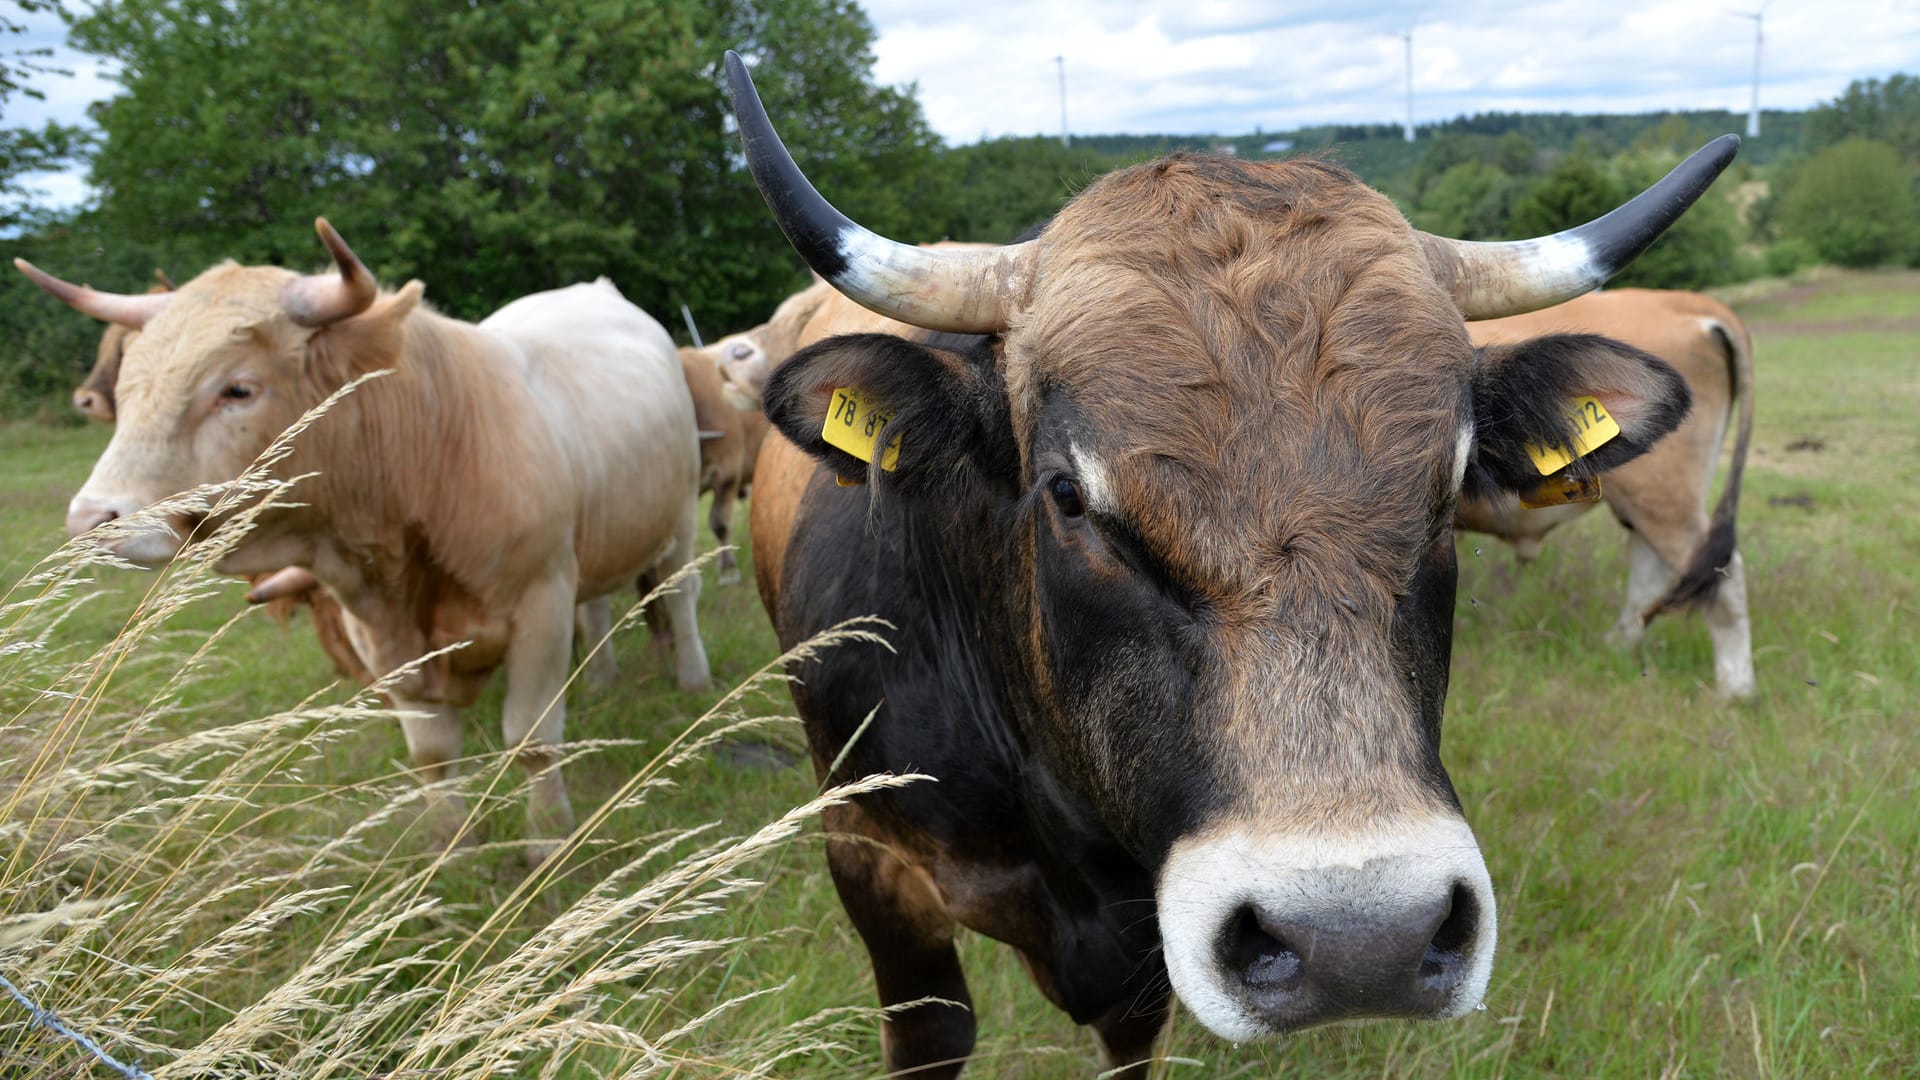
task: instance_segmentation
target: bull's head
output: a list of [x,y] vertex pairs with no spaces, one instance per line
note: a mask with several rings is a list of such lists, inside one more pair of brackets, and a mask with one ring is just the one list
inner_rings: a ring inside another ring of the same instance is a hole
[[[14,264],[40,287],[77,310],[130,332],[113,388],[117,427],[108,448],[69,507],[68,530],[75,536],[190,488],[234,480],[292,422],[368,364],[368,359],[396,353],[400,322],[419,300],[417,283],[382,299],[372,275],[323,219],[315,225],[335,264],[335,271],[306,277],[275,267],[215,266],[177,290],[120,296],[66,283],[17,258]],[[157,566],[173,556],[199,521],[184,517],[123,534],[111,545],[118,554],[137,563]]]
[[[830,339],[794,354],[766,384],[767,415],[790,438],[844,476],[930,506],[988,491],[1015,532],[1006,599],[1026,743],[1058,770],[1154,878],[1165,957],[1177,993],[1210,1030],[1236,1041],[1352,1016],[1458,1017],[1483,999],[1495,949],[1495,904],[1490,879],[1439,754],[1456,573],[1450,523],[1457,494],[1537,483],[1523,444],[1563,442],[1570,399],[1596,396],[1623,429],[1574,468],[1604,470],[1634,457],[1676,424],[1688,405],[1685,383],[1658,359],[1604,338],[1560,335],[1501,349],[1471,349],[1462,322],[1545,306],[1594,288],[1652,242],[1730,161],[1738,140],[1722,138],[1624,208],[1565,234],[1514,244],[1465,244],[1414,232],[1389,201],[1329,164],[1176,157],[1119,171],[1090,184],[1033,241],[993,250],[938,252],[892,243],[845,218],[816,193],[779,142],[736,55],[727,68],[750,168],[787,237],[821,276],[876,312],[929,329],[989,336],[982,343],[863,335]],[[835,387],[851,386],[892,408],[902,448],[891,473],[826,444],[819,433]]]

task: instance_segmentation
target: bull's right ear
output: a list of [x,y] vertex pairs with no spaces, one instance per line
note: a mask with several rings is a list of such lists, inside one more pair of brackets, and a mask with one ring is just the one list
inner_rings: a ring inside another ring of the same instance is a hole
[[[977,350],[962,351],[928,346],[886,334],[855,334],[830,338],[800,350],[775,369],[764,388],[763,403],[768,420],[790,441],[828,466],[846,483],[875,481],[900,494],[937,494],[957,482],[1017,483],[1018,465],[1005,390],[982,338]],[[843,448],[847,443],[870,447],[867,419],[885,419],[873,462]],[[824,436],[830,421],[845,424],[849,435],[831,442]],[[898,439],[897,459],[884,451]]]

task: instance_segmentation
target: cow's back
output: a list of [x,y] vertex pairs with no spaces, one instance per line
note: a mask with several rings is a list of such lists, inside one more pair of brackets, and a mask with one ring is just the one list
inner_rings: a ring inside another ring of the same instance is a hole
[[575,547],[580,559],[581,593],[585,598],[619,588],[659,557],[673,540],[675,524],[698,489],[700,461],[692,398],[671,339],[659,322],[626,300],[610,282],[602,279],[517,299],[481,322],[480,327],[517,345],[524,355],[527,394],[548,420],[563,471],[552,482],[577,486]]

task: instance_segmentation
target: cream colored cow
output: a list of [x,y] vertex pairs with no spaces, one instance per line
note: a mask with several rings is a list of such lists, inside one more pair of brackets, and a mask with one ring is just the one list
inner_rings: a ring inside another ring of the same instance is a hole
[[[76,536],[198,485],[232,481],[288,425],[355,376],[384,369],[301,435],[276,475],[318,474],[299,482],[296,506],[274,509],[218,566],[224,572],[258,573],[303,566],[339,598],[354,650],[373,672],[385,674],[449,644],[470,643],[411,672],[393,688],[413,762],[426,782],[450,775],[462,753],[457,708],[473,702],[496,667],[507,668],[503,731],[534,778],[530,810],[541,856],[571,827],[572,814],[555,760],[563,732],[575,606],[633,583],[645,571],[671,575],[693,555],[700,465],[692,403],[669,335],[604,279],[515,300],[476,326],[425,308],[419,282],[385,293],[330,226],[316,223],[337,271],[306,277],[275,267],[215,266],[173,293],[138,297],[103,294],[61,282],[15,260],[39,285],[84,313],[142,330],[123,358],[114,438],[69,508],[68,530]],[[161,566],[216,522],[186,516],[114,528],[103,538],[117,554],[142,565]],[[710,674],[695,622],[697,575],[666,602],[680,686],[705,690]]]

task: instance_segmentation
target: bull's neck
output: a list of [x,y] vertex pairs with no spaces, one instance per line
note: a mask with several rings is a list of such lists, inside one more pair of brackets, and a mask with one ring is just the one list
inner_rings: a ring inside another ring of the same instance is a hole
[[404,547],[422,541],[436,547],[437,533],[485,513],[522,481],[526,462],[540,456],[533,446],[523,360],[514,346],[470,324],[420,309],[407,316],[400,348],[392,357],[356,357],[360,372],[388,370],[349,393],[304,434],[282,472],[289,475],[317,472],[297,487],[294,529],[321,534],[366,558],[383,562],[405,556]]

